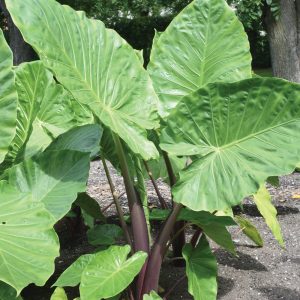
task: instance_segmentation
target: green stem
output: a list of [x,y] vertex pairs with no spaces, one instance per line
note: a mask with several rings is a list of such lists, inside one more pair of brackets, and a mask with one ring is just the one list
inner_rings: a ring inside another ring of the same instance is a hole
[[147,189],[145,183],[145,179],[143,175],[141,161],[136,155],[133,159],[134,161],[135,168],[137,180],[137,182],[135,182],[135,187],[138,193],[139,198],[143,208],[146,220],[148,231],[149,241],[150,245],[152,243],[151,238],[151,231],[150,218],[150,214],[148,204],[148,200]]
[[171,239],[168,243],[166,247],[166,250],[169,249],[169,248],[174,240],[175,239],[181,234],[181,232],[185,230],[188,226],[192,225],[192,223],[185,223],[185,225],[178,231],[177,231],[175,235],[173,235]]
[[162,151],[163,156],[166,166],[170,182],[170,184],[171,188],[174,184],[175,186],[176,180],[177,180],[175,175],[173,169],[171,162],[168,155],[165,151]]
[[149,253],[149,241],[147,225],[145,216],[143,208],[140,202],[133,183],[130,174],[122,143],[119,137],[115,134],[113,134],[113,138],[115,143],[116,149],[120,163],[121,171],[123,178],[129,205],[131,216],[132,227],[134,242],[134,251],[143,251]]
[[[173,252],[174,257],[178,257],[182,256],[182,250],[184,246],[186,241],[185,238],[185,232],[183,229],[178,236],[174,239],[173,240],[172,244]],[[177,179],[174,173],[172,165],[170,159],[168,155],[164,150],[163,153],[163,157],[165,161],[166,166],[169,177],[171,187],[175,185]],[[174,224],[173,235],[173,236],[185,226],[185,222],[183,221],[179,221]],[[175,262],[175,266],[182,267],[184,266],[184,262],[178,261],[180,262]],[[172,203],[174,207],[174,205],[173,196],[172,198]]]
[[156,182],[150,169],[146,161],[143,161],[145,167],[149,177],[151,181],[159,200],[160,204],[163,209],[168,209],[167,203],[166,202],[162,196]]
[[105,160],[104,158],[101,158],[102,162],[106,175],[110,188],[113,198],[116,208],[119,218],[121,226],[124,232],[125,237],[127,242],[131,247],[132,250],[133,248],[132,241],[129,232],[128,227],[126,223],[122,209],[119,201],[119,197],[116,192],[110,173]]

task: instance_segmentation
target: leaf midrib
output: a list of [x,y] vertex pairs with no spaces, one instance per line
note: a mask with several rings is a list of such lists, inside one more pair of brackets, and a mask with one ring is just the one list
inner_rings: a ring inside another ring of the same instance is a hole
[[217,148],[221,150],[225,150],[225,149],[230,147],[235,146],[240,143],[242,143],[242,142],[255,137],[273,129],[284,126],[291,123],[298,121],[300,121],[300,117],[283,123],[278,124],[274,126],[272,126],[252,134],[248,135],[243,138],[239,139],[228,144],[224,145],[220,147],[215,147],[213,148]]
[[[57,47],[61,50],[66,59],[69,63],[69,67],[71,67],[72,71],[73,69],[79,78],[79,79],[90,93],[92,94],[96,101],[93,102],[96,102],[101,108],[101,109],[105,111],[111,116],[115,113],[116,114],[120,115],[120,117],[129,121],[135,124],[136,125],[138,125],[131,117],[119,110],[113,110],[111,106],[105,105],[106,101],[102,101],[102,100],[99,96],[94,90],[89,83],[82,75],[76,67],[76,65],[66,51],[64,47],[60,47],[61,44],[54,35],[50,28],[49,24],[44,22],[45,26],[47,27],[49,32],[52,37],[56,42]],[[55,61],[60,64],[62,63],[57,60],[51,59],[47,56],[46,60],[50,60]],[[72,47],[72,51],[74,52],[73,43],[71,43]],[[40,6],[40,7],[44,13],[44,9]],[[86,104],[90,106],[91,102]],[[45,13],[43,15],[47,16]],[[72,90],[70,92],[73,94]],[[100,117],[103,114],[101,113]],[[104,31],[106,30],[104,27]],[[113,119],[112,116],[111,119]]]
[[[130,258],[124,260],[121,266],[111,273],[111,275],[106,277],[104,281],[100,282],[102,283],[98,285],[91,291],[90,290],[90,294],[92,294],[99,289],[99,286],[104,286],[106,282],[110,280],[112,278],[116,277],[116,274],[124,272],[125,270],[129,268],[133,265],[139,260],[143,258],[142,256],[138,257],[134,257],[134,256]],[[118,267],[117,265],[116,267]]]
[[[44,22],[43,21],[44,25],[48,28],[48,31],[52,37],[56,42],[58,49],[62,49],[61,50],[69,64],[72,70],[76,71],[75,72],[78,76],[80,80],[91,93],[97,101],[103,110],[110,112],[110,107],[108,106],[103,105],[100,98],[93,89],[87,81],[82,75],[74,63],[71,58],[66,51],[64,47],[60,47],[61,44],[54,35],[48,23]],[[44,11],[43,7],[38,4],[40,3],[36,3],[44,13],[45,16],[47,16]],[[55,61],[60,64],[62,63],[57,60],[51,59],[51,60]],[[72,42],[72,51],[74,51],[73,44]],[[44,59],[49,60],[48,56]]]

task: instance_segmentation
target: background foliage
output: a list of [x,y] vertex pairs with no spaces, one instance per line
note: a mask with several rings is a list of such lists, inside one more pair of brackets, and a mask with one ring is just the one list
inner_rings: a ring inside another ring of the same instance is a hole
[[[154,28],[158,31],[164,31],[171,21],[191,0],[111,0],[59,0],[60,3],[69,5],[74,8],[86,11],[88,16],[102,20],[108,27],[113,28],[136,49],[144,49],[144,55],[146,64],[149,59],[149,54],[154,34]],[[271,5],[274,12],[278,13],[278,0],[268,0],[267,3],[263,0],[227,0],[228,3],[236,8],[236,12],[243,24],[249,37],[253,59],[253,66],[266,68],[270,66],[270,58],[268,41],[264,31],[263,17],[264,5],[267,4]]]
[[[82,10],[86,12],[89,17],[100,19],[109,27],[114,29],[136,49],[144,49],[144,53],[145,63],[148,63],[150,51],[154,34],[154,28],[158,31],[164,31],[171,21],[191,0],[94,0],[59,0],[60,4],[65,4],[70,6],[77,10]],[[253,58],[253,64],[254,68],[265,68],[270,67],[270,55],[268,39],[265,33],[265,28],[263,20],[264,10],[266,5],[270,5],[275,16],[278,17],[279,13],[279,0],[226,0],[231,6],[235,7],[237,14],[244,26],[250,41],[251,51]],[[6,24],[2,15],[0,22],[1,28],[5,30]]]

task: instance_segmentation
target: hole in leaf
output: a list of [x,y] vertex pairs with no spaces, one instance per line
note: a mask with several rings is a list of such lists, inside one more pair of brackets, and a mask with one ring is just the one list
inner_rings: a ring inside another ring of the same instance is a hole
[[4,221],[3,220],[2,225],[5,225],[7,223]]

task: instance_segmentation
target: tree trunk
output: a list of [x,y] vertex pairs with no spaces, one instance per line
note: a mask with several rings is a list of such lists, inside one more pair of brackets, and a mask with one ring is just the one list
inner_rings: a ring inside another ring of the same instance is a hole
[[286,79],[291,81],[300,83],[300,0],[280,0],[280,15],[277,21],[271,11],[269,6],[266,7],[265,22],[266,28],[268,35],[270,46],[272,66],[274,76]]
[[18,65],[23,62],[31,61],[37,58],[37,56],[33,49],[24,40],[20,32],[16,26],[14,24],[6,7],[5,2],[4,0],[0,0],[0,7],[7,21],[8,29],[8,38],[10,47],[13,53],[14,63],[14,65]]

